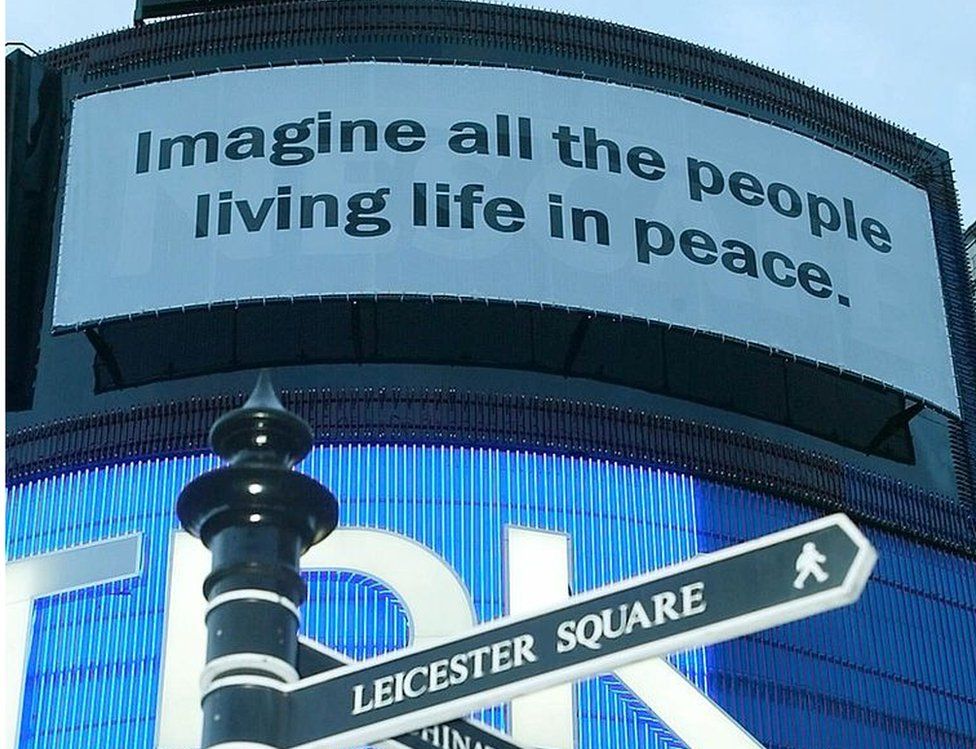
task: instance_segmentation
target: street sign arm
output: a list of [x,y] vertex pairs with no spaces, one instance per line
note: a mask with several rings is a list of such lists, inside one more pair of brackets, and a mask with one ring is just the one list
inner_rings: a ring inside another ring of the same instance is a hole
[[617,668],[628,663],[730,639],[852,603],[860,596],[877,558],[873,547],[845,515],[833,515],[583,594],[534,614],[500,619],[478,627],[464,635],[420,648],[411,648],[280,686],[292,705],[287,746],[308,749],[344,749],[451,720],[479,708],[508,701],[512,697]]

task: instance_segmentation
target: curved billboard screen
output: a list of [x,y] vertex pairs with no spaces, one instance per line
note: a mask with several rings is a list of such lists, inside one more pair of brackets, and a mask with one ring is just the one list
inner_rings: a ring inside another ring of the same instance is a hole
[[172,309],[242,301],[367,294],[465,297],[594,310],[715,333],[849,371],[958,412],[932,226],[925,192],[886,172],[796,133],[671,96],[627,87],[521,70],[383,63],[344,63],[223,72],[90,95],[75,102],[70,134],[54,319],[56,329]]

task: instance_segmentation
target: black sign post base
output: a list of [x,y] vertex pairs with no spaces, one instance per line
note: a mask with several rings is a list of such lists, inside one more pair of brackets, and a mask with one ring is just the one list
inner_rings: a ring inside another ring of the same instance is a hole
[[304,421],[283,409],[264,373],[244,406],[223,416],[214,424],[209,437],[214,450],[230,464],[205,474],[188,484],[180,494],[176,511],[185,530],[200,538],[213,554],[212,569],[203,586],[208,603],[206,622],[208,631],[207,662],[202,678],[204,723],[202,747],[235,742],[281,746],[287,714],[284,695],[273,685],[297,680],[299,607],[306,598],[306,587],[299,574],[299,557],[311,546],[324,539],[337,525],[338,505],[334,495],[314,480],[290,469],[310,451],[314,434]]

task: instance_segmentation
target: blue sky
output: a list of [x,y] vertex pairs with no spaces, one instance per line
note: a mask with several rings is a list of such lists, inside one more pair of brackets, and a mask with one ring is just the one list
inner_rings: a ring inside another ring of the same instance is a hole
[[[976,3],[972,0],[932,0],[926,3],[903,0],[819,0],[815,3],[792,0],[687,0],[683,4],[650,0],[547,0],[545,7],[628,24],[712,47],[791,75],[891,121],[948,150],[952,154],[964,224],[976,221],[976,55],[972,32],[976,25]],[[130,25],[135,0],[6,0],[6,40],[23,41],[40,50]]]

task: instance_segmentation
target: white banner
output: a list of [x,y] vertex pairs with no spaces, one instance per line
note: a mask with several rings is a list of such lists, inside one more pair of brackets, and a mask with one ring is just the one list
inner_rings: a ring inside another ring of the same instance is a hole
[[673,97],[625,87],[517,70],[380,63],[349,63],[219,73],[94,95],[76,102],[71,128],[54,320],[59,328],[161,310],[244,300],[356,294],[443,295],[541,303],[609,312],[718,333],[854,372],[958,412],[932,229],[925,192],[881,170],[794,133]]

